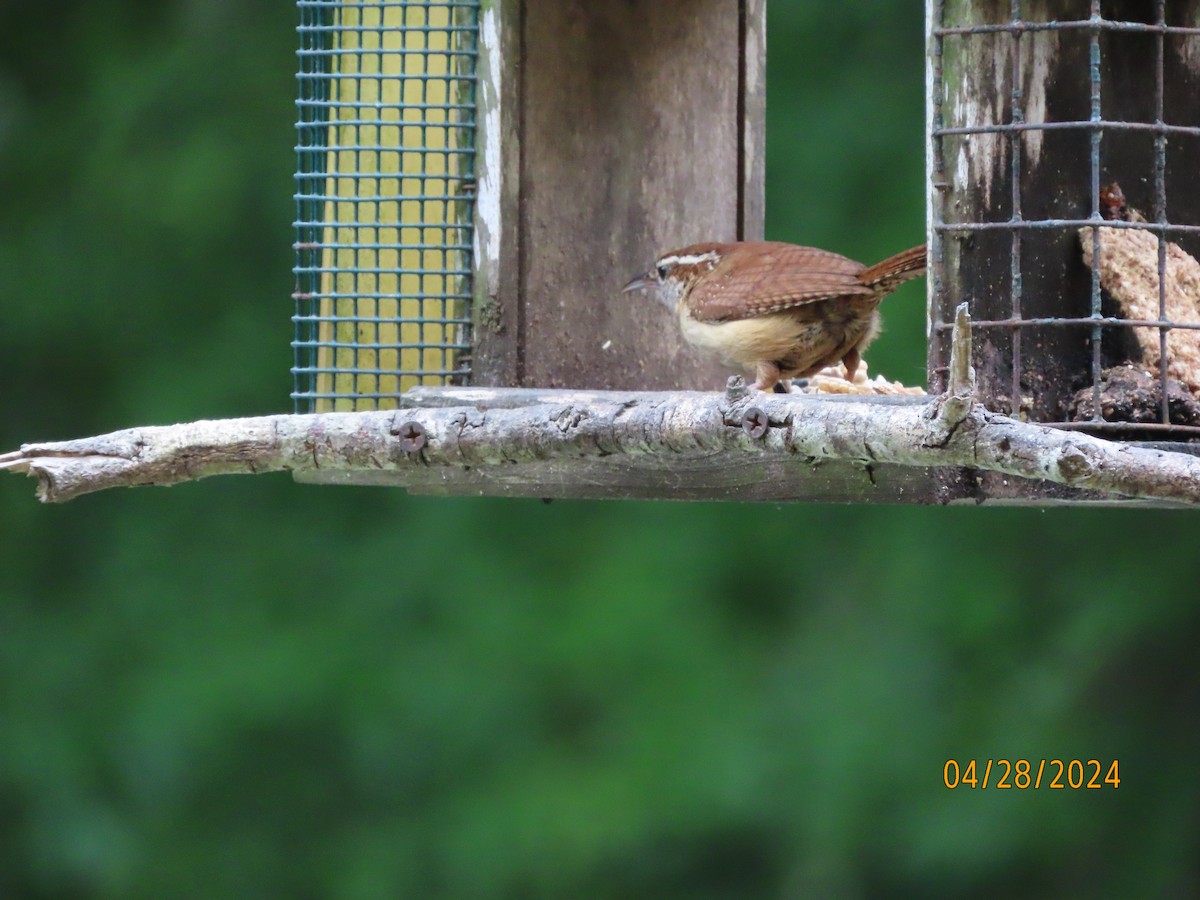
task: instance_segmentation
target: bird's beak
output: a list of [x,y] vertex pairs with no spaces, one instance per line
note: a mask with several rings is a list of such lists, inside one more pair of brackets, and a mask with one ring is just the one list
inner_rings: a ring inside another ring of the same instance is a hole
[[655,283],[654,273],[644,273],[636,277],[626,284],[622,290],[622,293],[627,293],[642,290],[650,286]]

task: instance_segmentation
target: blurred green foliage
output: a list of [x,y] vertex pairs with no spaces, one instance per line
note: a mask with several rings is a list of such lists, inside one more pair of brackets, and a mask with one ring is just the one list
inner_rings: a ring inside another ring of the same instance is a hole
[[[537,502],[409,497],[398,491],[304,487],[276,475],[95,495],[60,508],[35,505],[29,481],[0,478],[0,897],[659,897],[1188,895],[1198,891],[1197,853],[1197,521],[1185,513]],[[287,409],[295,20],[291,4],[200,0],[8,3],[0,36],[0,348],[7,374],[0,447],[127,426]],[[769,237],[823,245],[869,262],[917,242],[922,232],[922,28],[919,8],[877,0],[839,7],[771,0],[769,56]],[[1120,758],[1121,788],[1095,791],[946,790],[941,779],[947,758]],[[887,332],[871,355],[873,370],[912,381],[923,374],[921,286],[889,300]]]

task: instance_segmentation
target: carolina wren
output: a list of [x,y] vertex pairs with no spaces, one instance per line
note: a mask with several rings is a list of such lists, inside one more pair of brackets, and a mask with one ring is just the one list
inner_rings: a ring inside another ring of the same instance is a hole
[[766,391],[792,378],[809,376],[841,361],[852,381],[863,350],[880,330],[879,304],[902,283],[922,275],[926,269],[926,246],[909,249],[870,267],[829,251],[777,242],[699,243],[661,255],[651,271],[632,279],[623,289],[624,293],[653,287],[661,301],[677,315],[683,336],[689,343],[756,372],[755,388]]

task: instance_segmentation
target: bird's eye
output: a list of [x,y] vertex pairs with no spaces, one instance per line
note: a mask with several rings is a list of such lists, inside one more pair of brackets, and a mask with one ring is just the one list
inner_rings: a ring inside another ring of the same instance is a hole
[[666,278],[668,274],[669,270],[666,265],[658,265],[656,269],[659,279],[662,280]]

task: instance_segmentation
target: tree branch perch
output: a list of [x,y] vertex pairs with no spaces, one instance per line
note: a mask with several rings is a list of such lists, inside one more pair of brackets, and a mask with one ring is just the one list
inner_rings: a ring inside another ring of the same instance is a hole
[[[601,459],[629,470],[665,470],[699,460],[718,466],[746,458],[805,465],[815,460],[846,460],[868,465],[968,467],[1124,496],[1194,504],[1200,501],[1200,461],[1190,455],[1128,446],[1083,435],[1018,422],[973,405],[947,438],[943,403],[885,404],[868,400],[837,401],[800,395],[763,395],[731,402],[717,393],[560,392],[540,392],[538,402],[508,408],[469,404],[384,411],[248,418],[130,429],[96,437],[31,445],[0,457],[0,468],[37,477],[39,499],[54,503],[110,487],[177,483],[220,474],[249,474],[277,470],[342,472],[366,470],[393,473],[404,484],[404,472],[518,467],[543,461]],[[742,424],[752,404],[770,423],[762,438],[750,438]],[[409,422],[424,434],[419,450],[404,450]],[[452,388],[439,393],[439,403],[453,397]],[[662,497],[672,496],[671,485],[664,483]]]
[[[1185,504],[1200,504],[1200,460],[1188,454],[1138,447],[1022,422],[990,412],[973,400],[973,372],[969,363],[969,318],[960,307],[954,335],[949,391],[934,399],[761,394],[747,390],[736,378],[725,393],[677,392],[627,392],[461,388],[417,388],[402,396],[399,410],[258,417],[134,428],[95,437],[28,445],[0,457],[0,469],[36,476],[40,500],[56,503],[110,487],[173,484],[221,474],[248,474],[284,470],[326,481],[371,481],[422,486],[484,483],[497,473],[526,469],[534,473],[533,487],[543,495],[622,495],[620,491],[590,493],[564,489],[607,472],[616,484],[640,482],[641,488],[624,496],[711,496],[786,499],[786,490],[772,496],[770,479],[814,478],[810,470],[824,460],[847,463],[874,487],[876,467],[964,468],[1044,481],[1112,496]],[[747,496],[736,489],[751,482],[761,489]],[[706,478],[723,489],[706,494]]]

